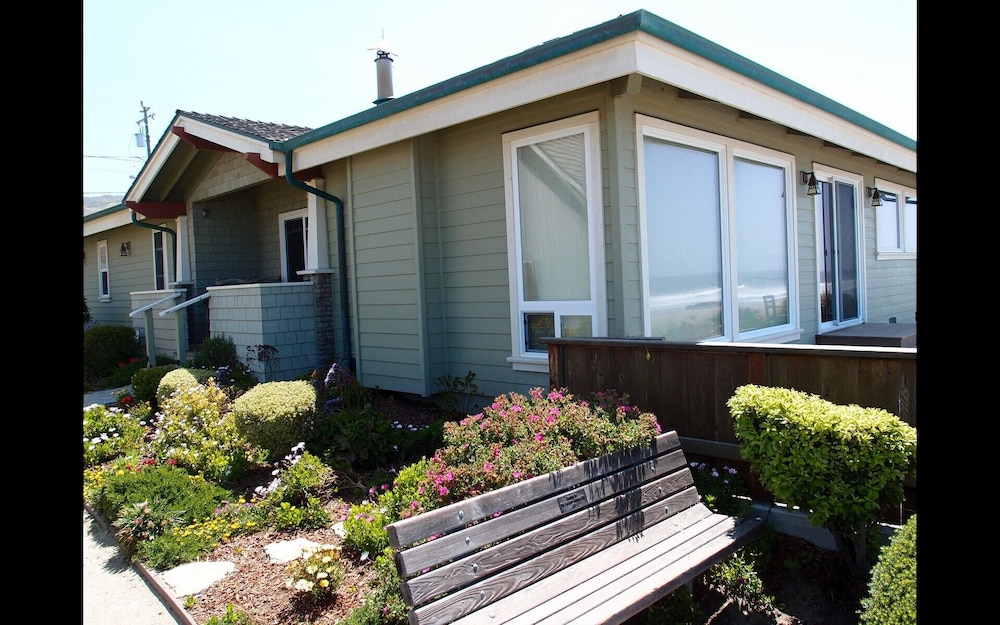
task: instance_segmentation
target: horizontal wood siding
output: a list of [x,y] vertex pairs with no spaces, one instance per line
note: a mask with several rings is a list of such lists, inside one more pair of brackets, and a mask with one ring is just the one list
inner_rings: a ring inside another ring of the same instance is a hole
[[416,186],[413,176],[411,145],[408,141],[352,158],[350,214],[355,302],[353,308],[355,314],[359,376],[364,385],[424,395],[426,391],[422,331],[420,260],[418,256],[418,234]]

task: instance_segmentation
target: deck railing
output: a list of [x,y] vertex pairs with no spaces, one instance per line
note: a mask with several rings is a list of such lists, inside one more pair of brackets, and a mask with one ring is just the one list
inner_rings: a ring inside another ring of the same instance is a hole
[[[832,402],[885,409],[912,426],[917,427],[916,348],[716,343],[677,343],[654,339],[561,338],[548,340],[549,378],[550,388],[566,388],[577,395],[611,388],[629,395],[632,403],[656,415],[663,430],[677,429],[686,453],[699,459],[720,461],[748,469],[739,452],[739,446],[726,402],[740,385],[753,384],[790,388],[820,396]],[[915,510],[916,476],[906,479],[907,508]]]

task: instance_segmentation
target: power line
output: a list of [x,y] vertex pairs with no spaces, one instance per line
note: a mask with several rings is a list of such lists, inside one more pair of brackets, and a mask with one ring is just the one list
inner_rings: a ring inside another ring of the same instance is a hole
[[84,154],[82,158],[87,158],[102,159],[111,160],[134,161],[143,161],[144,159],[138,156],[110,156],[90,155]]

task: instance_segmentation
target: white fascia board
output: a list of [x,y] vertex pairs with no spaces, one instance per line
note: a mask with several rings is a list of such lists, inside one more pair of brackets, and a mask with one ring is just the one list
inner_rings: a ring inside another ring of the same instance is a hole
[[[85,237],[94,235],[128,225],[132,223],[131,214],[131,210],[124,208],[123,209],[102,217],[84,222],[83,227],[83,236]],[[139,214],[141,221],[143,217]]]
[[752,80],[741,74],[722,67],[703,58],[643,33],[642,36],[649,45],[637,45],[639,73],[697,94],[854,151],[908,171],[916,172],[916,152],[908,149],[825,111]]
[[148,188],[168,159],[170,155],[180,140],[176,135],[170,133],[165,136],[140,172],[136,180],[125,197],[123,201],[137,201],[141,199]]
[[371,123],[314,142],[296,149],[293,154],[295,171],[318,166],[368,150],[431,132],[632,73],[635,69],[634,36],[623,36],[457,93]]
[[261,158],[268,162],[275,162],[273,153],[269,147],[270,143],[266,140],[258,139],[202,122],[181,116],[178,126],[182,127],[187,133],[241,153],[255,153],[260,154]]
[[916,172],[916,153],[838,117],[648,34],[639,32],[624,35],[397,114],[314,142],[294,150],[295,170],[318,166],[368,150],[602,82],[635,73],[641,74],[825,140],[906,170]]

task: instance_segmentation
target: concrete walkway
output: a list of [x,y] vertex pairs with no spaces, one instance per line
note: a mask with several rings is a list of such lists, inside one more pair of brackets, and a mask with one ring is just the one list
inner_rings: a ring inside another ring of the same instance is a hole
[[[83,512],[83,625],[124,625],[128,624],[159,625],[196,625],[158,579],[143,566],[129,563],[118,547],[112,532],[101,520],[90,512],[85,504]],[[94,404],[111,404],[116,401],[114,395],[123,387],[83,394],[83,408]]]

